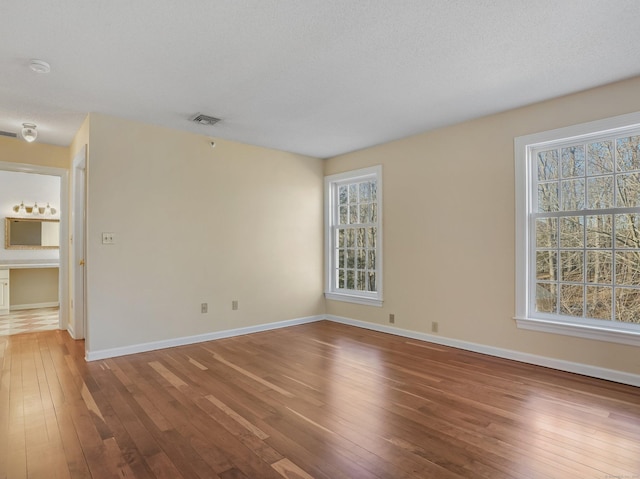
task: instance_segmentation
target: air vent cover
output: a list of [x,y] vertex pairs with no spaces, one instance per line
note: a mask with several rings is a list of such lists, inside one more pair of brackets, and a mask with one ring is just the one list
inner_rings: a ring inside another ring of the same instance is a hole
[[191,121],[193,121],[201,125],[206,125],[208,126],[213,125],[222,120],[208,115],[198,113],[193,118],[192,116]]
[[17,137],[17,134],[15,133],[8,132],[4,131],[0,131],[0,136],[3,136],[15,138]]

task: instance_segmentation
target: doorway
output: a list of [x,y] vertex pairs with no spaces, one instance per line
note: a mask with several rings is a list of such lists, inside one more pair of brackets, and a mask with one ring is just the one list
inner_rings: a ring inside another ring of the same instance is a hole
[[86,318],[86,268],[85,264],[86,250],[86,168],[87,158],[85,145],[74,158],[72,168],[72,193],[71,224],[72,234],[70,243],[71,247],[71,312],[69,328],[71,336],[75,339],[85,339],[87,335]]
[[[68,224],[69,208],[68,192],[69,190],[69,174],[68,170],[61,168],[49,167],[27,164],[7,162],[0,162],[0,171],[14,172],[38,175],[52,176],[59,178],[59,192],[60,240],[58,262],[58,298],[59,308],[57,325],[59,329],[67,329],[69,318],[69,275],[68,271],[69,249],[69,228]],[[10,215],[12,211],[2,211],[2,216]],[[7,209],[6,205],[2,208]]]

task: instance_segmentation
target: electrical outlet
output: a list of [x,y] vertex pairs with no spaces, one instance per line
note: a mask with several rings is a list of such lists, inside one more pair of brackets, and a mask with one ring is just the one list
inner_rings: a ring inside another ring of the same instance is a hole
[[238,300],[233,300],[232,303],[232,310],[238,310]]
[[438,322],[433,321],[431,325],[431,331],[437,333],[439,329],[439,325]]
[[208,311],[208,303],[201,303],[201,313],[207,313]]
[[103,232],[102,235],[102,244],[115,244],[115,234],[110,232]]
[[393,314],[389,314],[389,323],[394,324],[395,322],[395,315]]

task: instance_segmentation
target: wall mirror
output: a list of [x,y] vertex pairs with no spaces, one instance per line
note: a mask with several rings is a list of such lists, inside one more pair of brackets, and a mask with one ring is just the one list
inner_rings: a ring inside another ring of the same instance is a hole
[[5,249],[58,249],[60,233],[58,219],[22,218],[11,218],[7,217],[5,220]]

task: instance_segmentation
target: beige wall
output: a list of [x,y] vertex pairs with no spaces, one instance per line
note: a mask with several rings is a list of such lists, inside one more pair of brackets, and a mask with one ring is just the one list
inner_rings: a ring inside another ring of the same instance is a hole
[[69,168],[69,148],[41,143],[29,143],[20,139],[4,137],[0,136],[0,162],[6,162],[21,163],[48,167],[65,168]]
[[45,303],[58,303],[58,268],[27,268],[23,269],[10,269],[10,303],[11,309],[21,306],[30,305],[35,305]]
[[[88,352],[322,314],[324,310],[322,283],[322,190],[323,160],[221,140],[213,150],[206,137],[91,113],[89,125],[88,226],[87,252]],[[101,245],[101,232],[113,232],[116,238],[114,245]],[[201,314],[199,305],[204,302],[209,303],[209,313]],[[239,310],[231,311],[231,300],[239,300]]]
[[395,313],[395,327],[430,334],[432,321],[439,322],[440,336],[637,374],[640,370],[640,356],[636,347],[517,329],[514,319],[515,289],[514,237],[515,233],[514,182],[514,137],[640,110],[640,77],[630,80],[519,109],[471,121],[330,159],[325,164],[325,175],[378,164],[383,164],[384,208],[384,305],[381,309],[327,300],[326,313],[381,324],[388,324],[388,313]]

